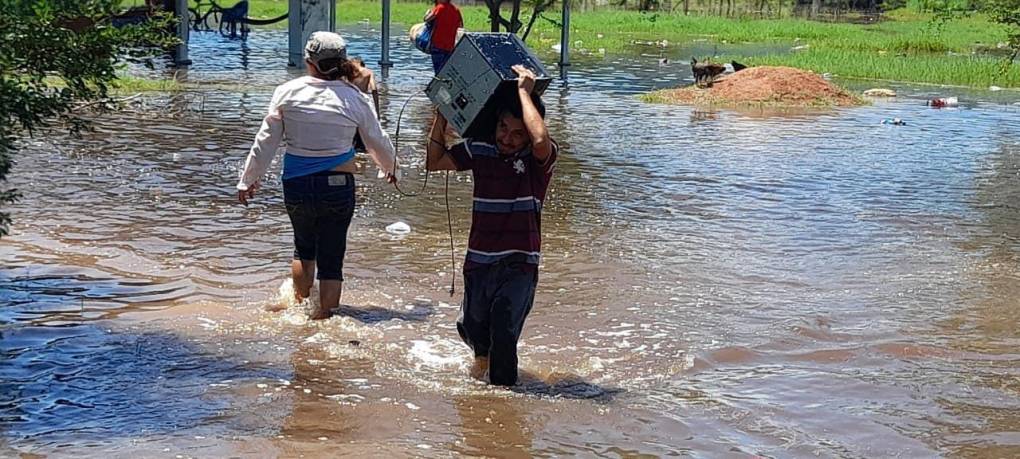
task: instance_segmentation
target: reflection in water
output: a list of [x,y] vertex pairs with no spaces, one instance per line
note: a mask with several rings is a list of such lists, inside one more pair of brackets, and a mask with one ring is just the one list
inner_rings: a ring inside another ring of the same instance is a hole
[[[230,190],[275,84],[298,73],[286,68],[286,40],[281,32],[254,33],[247,45],[203,35],[195,41],[190,82],[244,84],[244,91],[217,90],[137,99],[129,112],[99,118],[94,132],[79,140],[57,136],[26,140],[13,179],[26,197],[14,210],[13,235],[0,242],[1,439],[19,452],[104,455],[311,456],[344,453],[443,456],[449,453],[557,456],[724,455],[876,457],[1015,456],[1020,440],[1016,304],[1018,251],[1016,109],[973,94],[961,110],[929,110],[922,106],[931,89],[896,88],[903,98],[857,109],[790,113],[707,112],[639,103],[632,94],[680,82],[686,74],[662,70],[654,56],[576,62],[569,83],[555,82],[545,94],[551,132],[564,148],[545,210],[543,278],[521,347],[523,370],[542,377],[507,394],[466,378],[469,353],[454,328],[459,299],[444,292],[451,278],[442,175],[418,198],[403,197],[381,183],[363,158],[347,261],[346,306],[327,322],[308,324],[298,307],[281,308],[277,293],[287,274],[289,232],[276,165],[253,206],[236,206]],[[409,185],[421,184],[424,137],[432,112],[421,92],[430,75],[427,57],[402,44],[393,50],[397,65],[383,83],[382,118],[392,133],[402,104],[411,98],[401,122],[401,152]],[[470,175],[453,174],[449,187],[457,252],[463,253],[469,218]],[[376,62],[375,37],[353,30],[350,52]],[[413,232],[397,240],[383,229],[397,220],[411,225]],[[878,124],[888,116],[909,120],[902,128]]]

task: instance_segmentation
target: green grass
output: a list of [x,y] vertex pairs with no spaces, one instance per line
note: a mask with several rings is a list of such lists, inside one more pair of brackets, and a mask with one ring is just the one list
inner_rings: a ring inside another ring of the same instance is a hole
[[[846,77],[982,87],[995,86],[1020,88],[1020,63],[1016,63],[1004,73],[1000,72],[1001,57],[983,53],[1006,39],[1006,29],[981,17],[972,17],[947,23],[940,32],[931,27],[929,15],[905,8],[886,14],[888,20],[870,25],[827,23],[792,18],[761,20],[661,13],[645,14],[633,11],[605,10],[590,12],[575,12],[572,16],[571,38],[576,59],[599,59],[602,54],[636,54],[641,47],[635,43],[667,41],[660,51],[668,57],[679,47],[698,39],[721,44],[762,44],[782,47],[807,46],[802,51],[753,56],[725,56],[758,65],[786,65]],[[366,21],[377,23],[381,16],[380,2],[363,0],[338,0],[338,23],[349,24]],[[540,19],[528,43],[548,60],[555,58],[549,48],[560,40],[558,27]],[[418,22],[430,4],[414,2],[393,2],[393,23],[409,25]],[[279,16],[287,10],[287,0],[251,0],[250,16],[264,18]],[[468,30],[488,30],[487,10],[482,6],[463,6],[462,11]],[[558,18],[558,12],[549,12],[548,17]],[[286,27],[284,22],[275,27]]]
[[[120,75],[110,89],[113,94],[123,95],[144,92],[169,92],[192,91],[212,91],[239,92],[263,86],[249,83],[231,84],[202,82],[200,83],[182,82],[173,78],[159,79],[144,78],[126,75]],[[271,90],[275,86],[269,85],[261,88],[265,90]]]
[[119,94],[143,92],[175,92],[187,89],[186,85],[172,78],[166,79],[150,79],[127,76],[119,76],[112,87],[112,92]]

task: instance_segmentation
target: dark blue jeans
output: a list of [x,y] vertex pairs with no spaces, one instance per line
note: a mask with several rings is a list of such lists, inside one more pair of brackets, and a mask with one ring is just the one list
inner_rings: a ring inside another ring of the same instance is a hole
[[464,273],[464,298],[457,324],[458,331],[464,342],[470,346],[476,356],[489,357],[489,380],[493,385],[514,386],[518,379],[518,364],[517,345],[526,319],[532,308],[538,277],[537,266],[518,261],[503,259],[491,264],[474,267]]
[[303,260],[316,260],[317,278],[321,280],[343,280],[342,271],[346,247],[346,238],[353,215],[355,204],[355,184],[353,175],[348,173],[326,171],[310,175],[283,180],[284,202],[293,227],[295,249],[293,258]]
[[445,64],[449,58],[451,56],[452,52],[435,49],[431,51],[431,57],[433,65],[434,70],[434,74],[438,75]]

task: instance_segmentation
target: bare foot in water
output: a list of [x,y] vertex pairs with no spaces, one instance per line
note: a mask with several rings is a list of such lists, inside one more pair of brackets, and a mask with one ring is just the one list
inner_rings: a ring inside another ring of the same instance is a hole
[[332,312],[329,308],[318,306],[313,309],[309,315],[309,320],[321,320],[329,318]]
[[476,356],[469,371],[470,377],[487,382],[487,374],[489,367],[489,357]]

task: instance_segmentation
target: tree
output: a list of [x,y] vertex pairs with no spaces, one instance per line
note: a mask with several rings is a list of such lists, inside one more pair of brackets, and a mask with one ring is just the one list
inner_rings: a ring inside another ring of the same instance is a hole
[[6,184],[7,177],[13,166],[12,158],[18,137],[37,133],[59,125],[68,128],[74,135],[89,126],[80,109],[85,103],[89,109],[101,111],[114,107],[108,88],[115,79],[117,66],[128,60],[148,61],[153,55],[175,43],[170,31],[173,19],[149,9],[136,16],[144,20],[139,23],[113,27],[121,10],[121,0],[0,0],[0,237],[7,235],[11,218],[2,207],[16,201],[20,193]]
[[1007,42],[1012,52],[1005,64],[1008,65],[1012,64],[1020,54],[1020,0],[989,0],[983,3],[983,9],[990,17],[993,21],[1007,26]]
[[[511,3],[511,15],[509,19],[502,17],[502,4],[507,0],[484,0],[489,10],[491,32],[499,32],[501,28],[508,32],[516,34],[520,33],[521,29],[524,25],[520,19],[521,8],[523,0],[509,0]],[[522,40],[526,40],[534,24],[544,11],[553,6],[556,0],[527,0],[527,5],[531,8],[532,12],[527,25],[522,36]]]
[[1006,43],[1011,52],[1002,63],[1002,71],[1005,72],[1017,59],[1020,54],[1020,0],[987,0],[979,2],[972,2],[965,0],[931,0],[922,4],[925,9],[935,14],[932,23],[936,33],[940,33],[946,22],[968,16],[975,13],[984,13],[994,22],[1006,27]]

